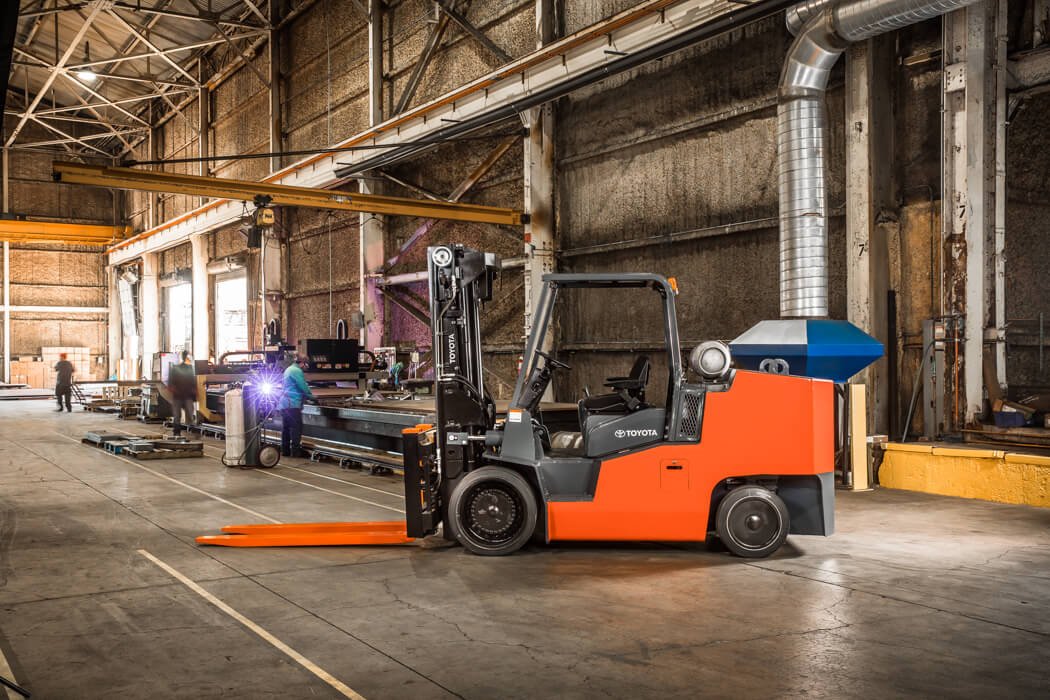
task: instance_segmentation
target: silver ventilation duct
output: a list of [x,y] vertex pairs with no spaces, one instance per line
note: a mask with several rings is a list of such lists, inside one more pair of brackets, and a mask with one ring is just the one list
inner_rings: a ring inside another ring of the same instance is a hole
[[811,318],[828,316],[827,219],[825,164],[827,129],[824,97],[831,69],[849,44],[907,26],[973,4],[977,0],[846,0],[837,4],[830,0],[808,0],[789,9],[786,14],[787,27],[796,35],[782,70],[779,93],[777,134],[780,208],[780,269],[781,317]]

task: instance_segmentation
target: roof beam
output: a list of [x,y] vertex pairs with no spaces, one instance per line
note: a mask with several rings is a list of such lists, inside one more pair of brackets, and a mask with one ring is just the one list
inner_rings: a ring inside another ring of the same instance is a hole
[[435,0],[443,13],[447,15],[458,25],[472,37],[486,48],[498,58],[501,63],[509,63],[512,59],[512,57],[495,44],[491,39],[478,29],[462,14],[453,8],[450,0]]
[[85,141],[89,141],[107,138],[117,137],[139,133],[148,130],[144,127],[126,129],[121,131],[109,131],[83,136],[64,138],[66,139],[32,142],[23,142],[19,144],[15,148],[21,147],[25,148],[40,147],[54,145],[59,145],[65,143],[79,143],[83,146]]
[[62,140],[56,142],[57,145],[67,145],[75,143],[87,149],[93,150],[106,157],[111,157],[110,153],[67,132],[51,124],[44,122],[34,115],[29,117],[33,122],[62,137]]
[[19,120],[5,144],[10,147],[18,135],[59,75],[64,74],[63,69],[78,47],[84,36],[90,28],[94,20],[104,7],[103,3],[98,3],[93,6],[64,53],[62,55],[52,71],[34,97],[25,113]]
[[159,58],[170,65],[171,67],[186,78],[196,87],[200,85],[196,78],[175,61],[170,58],[167,53],[158,47],[147,38],[141,31],[126,20],[113,10],[107,10],[107,14],[113,18],[127,30],[131,35],[135,37],[143,44],[157,54]]
[[[109,3],[113,8],[122,9],[138,13],[212,24],[217,23],[238,28],[253,29],[258,29],[260,25],[248,23],[238,19],[224,18],[218,12],[193,14],[159,7],[150,7],[118,1]],[[52,14],[83,9],[93,4],[89,2],[75,2],[54,7],[20,12],[20,17],[35,17],[39,19]]]
[[[168,55],[218,45],[226,42],[221,38],[214,38],[161,50],[128,55],[122,55],[68,66],[68,70],[76,70],[116,64],[124,62]],[[266,34],[265,30],[255,30],[231,36],[234,40],[244,38],[252,38]]]

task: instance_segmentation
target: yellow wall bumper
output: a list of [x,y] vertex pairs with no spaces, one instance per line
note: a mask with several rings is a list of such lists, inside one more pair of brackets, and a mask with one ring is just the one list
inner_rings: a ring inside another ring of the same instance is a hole
[[948,447],[917,443],[890,443],[885,446],[885,456],[879,471],[879,482],[885,487],[1006,503],[1050,507],[1050,457],[1021,454],[1001,450]]

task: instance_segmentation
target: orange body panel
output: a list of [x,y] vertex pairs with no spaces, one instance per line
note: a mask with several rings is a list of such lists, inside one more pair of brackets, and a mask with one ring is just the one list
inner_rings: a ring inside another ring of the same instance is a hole
[[808,475],[833,471],[834,456],[834,385],[828,381],[738,370],[729,392],[707,394],[700,442],[693,444],[662,444],[603,460],[593,501],[581,502],[547,502],[549,540],[701,541],[706,538],[712,491],[725,478],[764,475]]

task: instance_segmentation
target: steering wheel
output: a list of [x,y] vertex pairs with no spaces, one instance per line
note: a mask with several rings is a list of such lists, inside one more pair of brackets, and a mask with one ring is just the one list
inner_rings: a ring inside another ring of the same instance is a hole
[[547,366],[556,369],[571,369],[571,366],[563,362],[554,359],[547,353],[537,350],[536,354],[546,360]]

